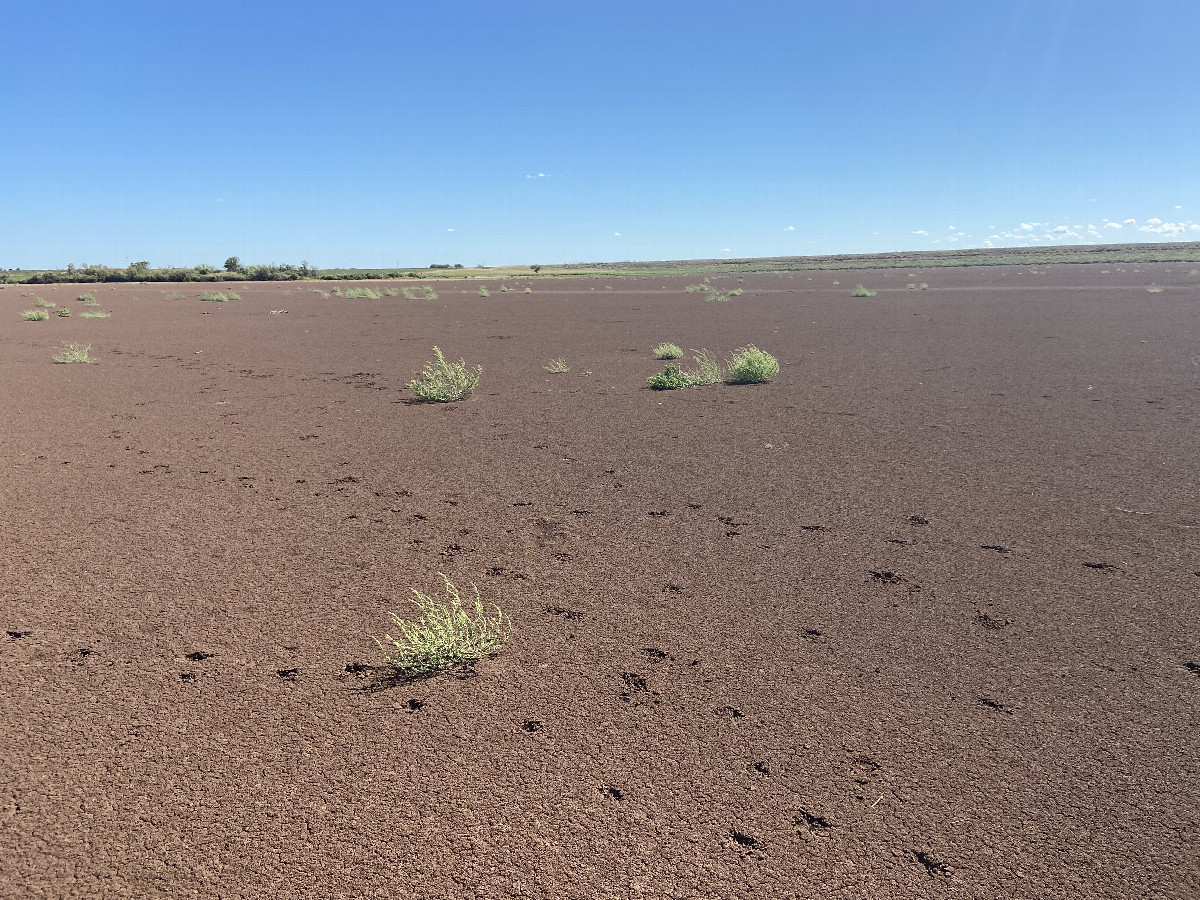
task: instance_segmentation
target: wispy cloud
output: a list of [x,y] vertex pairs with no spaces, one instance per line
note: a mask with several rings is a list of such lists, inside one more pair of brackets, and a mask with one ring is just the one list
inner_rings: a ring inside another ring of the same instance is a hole
[[616,237],[620,237],[622,236],[621,233],[617,232],[614,232],[614,236]]
[[794,226],[788,226],[783,229],[786,231],[793,231],[795,230]]
[[914,234],[923,236],[928,235],[928,232],[925,230],[918,230],[911,232]]
[[453,228],[446,228],[447,232],[453,232],[456,230]]

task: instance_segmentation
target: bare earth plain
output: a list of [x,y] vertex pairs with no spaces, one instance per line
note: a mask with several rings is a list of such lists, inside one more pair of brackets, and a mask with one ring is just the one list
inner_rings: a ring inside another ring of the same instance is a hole
[[[714,278],[713,286],[746,293],[721,304],[682,289],[697,276],[532,281],[438,282],[438,300],[322,298],[330,283],[240,284],[237,302],[199,302],[202,285],[11,286],[0,292],[0,517],[0,897],[48,898],[1197,898],[1200,890],[1200,280],[1186,263],[766,274]],[[414,587],[435,592],[441,571],[513,617],[510,645],[469,671],[406,684],[387,679],[375,643]],[[752,342],[778,356],[783,370],[769,385],[646,390],[660,340],[721,353]],[[436,345],[485,368],[479,393],[456,405],[413,405],[405,386]],[[96,366],[52,364],[61,339],[91,344]],[[36,295],[72,309],[71,318],[21,322]],[[112,318],[80,319],[88,289]],[[552,376],[542,366],[564,356],[572,371]],[[879,294],[852,298],[859,281]]]

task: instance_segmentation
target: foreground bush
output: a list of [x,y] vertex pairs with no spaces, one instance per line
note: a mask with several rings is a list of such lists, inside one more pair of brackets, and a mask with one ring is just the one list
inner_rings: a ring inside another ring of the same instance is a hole
[[92,345],[83,345],[73,342],[64,342],[62,351],[52,357],[54,362],[62,364],[85,363],[90,363],[94,361],[88,356]]
[[676,364],[670,363],[665,366],[663,372],[647,377],[647,383],[650,388],[657,390],[671,390],[689,387],[693,385],[691,377]]
[[763,383],[778,374],[779,364],[775,357],[751,345],[735,351],[731,356],[728,365],[731,384],[750,384]]
[[436,361],[425,365],[424,370],[407,385],[420,400],[431,402],[448,402],[461,400],[475,390],[481,378],[482,367],[477,365],[471,370],[462,358],[456,363],[448,362],[439,348],[434,345],[433,350],[436,356]]
[[416,621],[406,621],[394,612],[391,617],[399,633],[395,638],[390,634],[375,640],[389,665],[399,674],[409,676],[428,674],[466,662],[478,660],[497,652],[507,641],[511,634],[511,619],[496,605],[494,617],[488,615],[481,601],[478,587],[472,583],[474,598],[469,607],[465,606],[459,590],[443,573],[446,600],[437,600],[413,588],[413,602],[422,617]]
[[26,310],[21,313],[22,319],[26,321],[43,321],[49,319],[49,313],[44,309],[38,309]]

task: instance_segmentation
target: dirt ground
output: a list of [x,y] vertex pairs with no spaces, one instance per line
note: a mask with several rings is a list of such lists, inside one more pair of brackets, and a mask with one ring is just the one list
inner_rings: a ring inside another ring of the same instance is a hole
[[[769,274],[712,281],[745,294],[719,304],[682,289],[698,277],[537,281],[439,283],[437,300],[323,298],[331,283],[245,284],[231,303],[199,302],[202,285],[10,286],[0,292],[0,895],[4,898],[1030,898],[1194,898],[1200,895],[1200,285],[1187,264]],[[499,604],[515,621],[511,644],[469,673],[400,685],[381,678],[375,643],[413,588],[436,590],[441,572]],[[721,353],[752,342],[778,356],[783,370],[769,385],[646,390],[660,340]],[[436,345],[485,368],[479,392],[463,404],[413,405],[405,385]],[[95,366],[53,364],[60,340],[91,343]],[[36,295],[71,309],[72,317],[21,322]],[[76,295],[91,288],[111,319],[81,319]],[[569,374],[542,369],[565,356]]]

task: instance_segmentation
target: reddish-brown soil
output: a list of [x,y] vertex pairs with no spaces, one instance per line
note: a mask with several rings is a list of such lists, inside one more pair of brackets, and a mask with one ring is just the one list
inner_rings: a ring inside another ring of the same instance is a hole
[[[0,896],[7,898],[1184,898],[1200,896],[1200,281],[1183,265],[967,269],[749,275],[713,283],[745,294],[723,304],[681,290],[696,277],[543,281],[478,298],[478,282],[440,283],[438,301],[322,299],[311,284],[239,285],[239,302],[199,303],[199,285],[95,286],[109,319],[81,320],[78,285],[0,290],[0,492]],[[510,645],[467,676],[394,684],[381,677],[375,643],[412,588],[436,590],[440,571],[504,607],[516,624]],[[723,353],[751,342],[778,355],[783,370],[770,385],[649,392],[650,347],[662,340]],[[436,345],[485,368],[480,392],[464,404],[412,405],[404,385]],[[52,364],[61,339],[92,343],[94,366]],[[36,295],[72,308],[72,318],[20,322]],[[562,355],[572,372],[550,376],[541,366]],[[880,290],[872,299],[851,297],[856,282]]]

